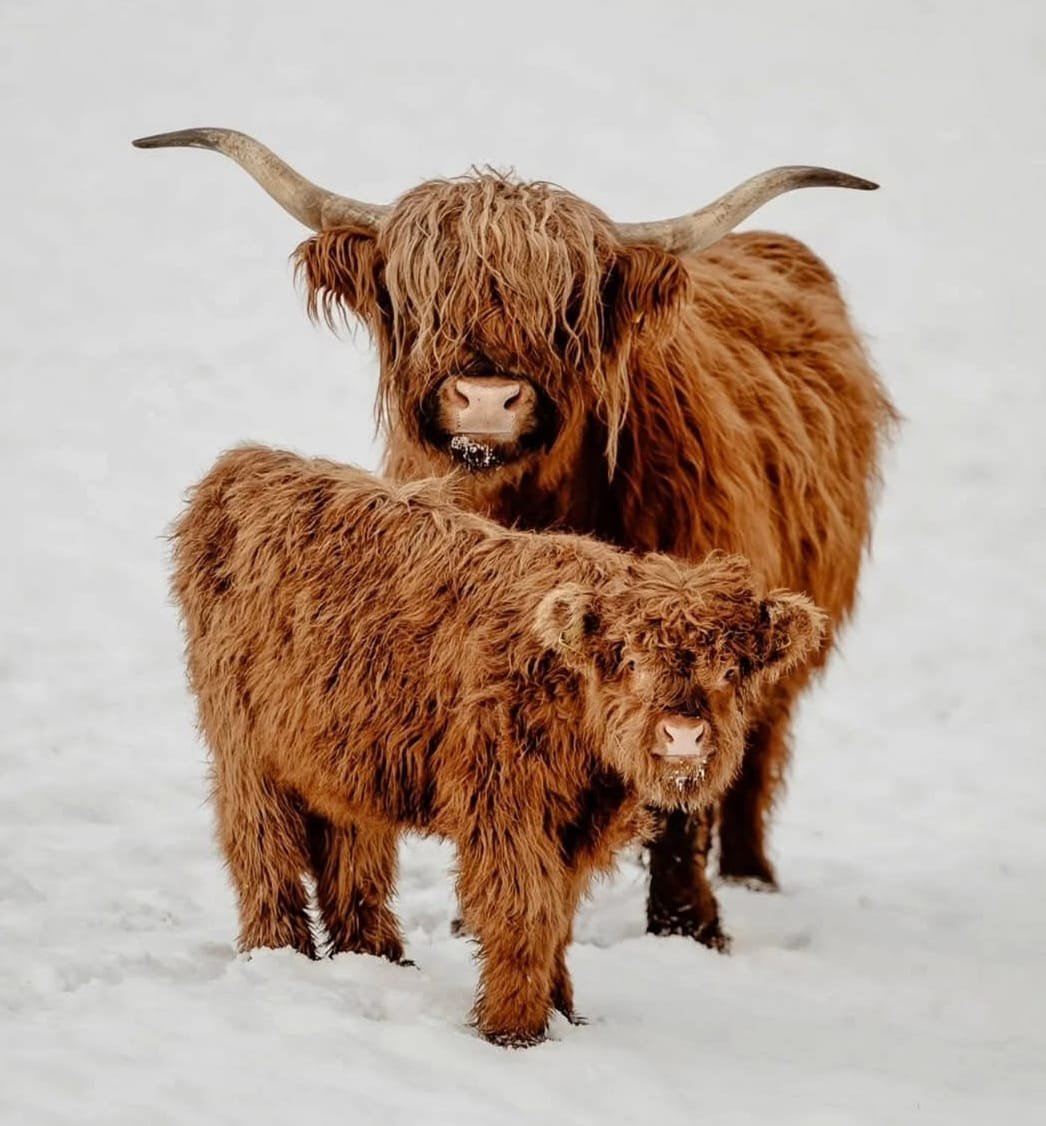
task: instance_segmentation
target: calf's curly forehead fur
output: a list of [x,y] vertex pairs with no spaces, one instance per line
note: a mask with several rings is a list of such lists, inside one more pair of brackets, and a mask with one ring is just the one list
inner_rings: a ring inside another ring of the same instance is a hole
[[[290,945],[314,955],[300,875],[311,872],[332,948],[403,958],[402,937],[390,907],[398,833],[410,827],[454,840],[460,861],[459,895],[465,921],[480,941],[483,967],[477,1018],[486,1036],[499,1042],[528,1043],[542,1035],[552,1008],[573,1012],[565,955],[574,910],[593,873],[610,865],[615,851],[643,829],[647,802],[703,804],[722,792],[740,763],[748,692],[790,670],[817,648],[824,618],[802,595],[760,595],[744,560],[722,555],[690,567],[663,557],[636,557],[586,537],[512,532],[453,506],[454,481],[393,485],[360,471],[256,447],[227,453],[200,483],[175,528],[174,591],[185,620],[189,673],[213,759],[219,838],[239,895],[243,947]],[[654,735],[666,709],[698,714],[707,727],[707,762],[671,763],[655,753]],[[647,667],[631,672],[628,658],[637,651]],[[675,663],[683,650],[694,658],[685,669]]]

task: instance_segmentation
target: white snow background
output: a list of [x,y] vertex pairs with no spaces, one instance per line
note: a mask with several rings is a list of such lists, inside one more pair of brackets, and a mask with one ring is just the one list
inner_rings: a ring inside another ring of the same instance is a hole
[[[609,3],[156,2],[97,4],[5,0],[0,7],[0,480],[0,1122],[7,1124],[430,1123],[1030,1123],[1046,1121],[1046,738],[1043,275],[1046,246],[1046,10],[1039,0],[830,0]],[[584,909],[570,961],[587,1028],[554,1023],[550,1042],[524,1053],[488,1047],[465,1025],[476,977],[469,944],[449,937],[451,850],[430,841],[406,845],[399,905],[416,971],[352,954],[315,964],[287,951],[234,955],[235,905],[212,839],[204,751],[193,730],[163,536],[188,487],[226,446],[251,438],[375,467],[372,409],[377,364],[363,336],[339,341],[307,323],[287,259],[304,232],[230,162],[212,153],[133,151],[131,137],[193,125],[226,125],[256,134],[320,184],[385,202],[423,178],[489,162],[563,184],[624,220],[669,216],[700,205],[752,172],[780,163],[824,163],[881,181],[881,192],[804,191],[773,202],[752,222],[803,237],[835,268],[906,422],[892,451],[859,613],[826,677],[802,708],[794,770],[773,838],[784,893],[720,892],[733,955],[643,934],[644,873],[632,856]]]

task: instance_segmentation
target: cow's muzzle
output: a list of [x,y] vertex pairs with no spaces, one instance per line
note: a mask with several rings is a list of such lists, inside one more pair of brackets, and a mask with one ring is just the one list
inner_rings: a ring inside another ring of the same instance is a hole
[[460,463],[473,470],[492,469],[516,460],[525,454],[547,444],[555,429],[550,424],[551,411],[543,396],[530,381],[520,376],[506,375],[455,375],[444,378],[435,392],[435,430],[443,444]]
[[520,378],[496,376],[450,376],[440,386],[439,395],[443,427],[450,435],[463,435],[477,440],[516,441],[535,423],[536,393],[530,383]]

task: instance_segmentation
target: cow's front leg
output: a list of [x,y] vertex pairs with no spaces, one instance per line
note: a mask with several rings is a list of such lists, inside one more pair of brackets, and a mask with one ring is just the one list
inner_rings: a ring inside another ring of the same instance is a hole
[[709,809],[697,813],[674,810],[662,814],[656,835],[649,846],[650,868],[650,885],[647,908],[647,932],[658,935],[686,935],[711,948],[722,951],[728,950],[730,941],[720,926],[717,902],[708,880],[706,868],[712,830],[713,811]]
[[480,980],[474,1016],[479,1032],[491,1043],[509,1047],[528,1047],[544,1040],[552,1008],[553,976],[560,937],[564,931],[562,877],[553,862],[543,863],[528,850],[500,850],[495,855],[471,847],[460,850],[458,891],[465,927],[479,942]]

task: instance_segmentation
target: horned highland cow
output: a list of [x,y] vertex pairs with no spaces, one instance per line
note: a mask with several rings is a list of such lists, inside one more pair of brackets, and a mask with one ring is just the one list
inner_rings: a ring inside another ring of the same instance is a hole
[[[226,129],[194,129],[136,140],[138,147],[191,146],[215,149],[235,159],[289,212],[317,233],[296,252],[312,315],[359,317],[377,341],[380,359],[379,416],[389,437],[385,471],[401,480],[428,477],[462,464],[473,471],[460,502],[508,526],[571,530],[637,551],[660,551],[696,561],[715,548],[749,557],[761,583],[804,591],[828,612],[833,634],[854,606],[860,563],[869,538],[882,438],[896,415],[855,331],[833,274],[806,246],[782,234],[728,232],[757,208],[784,191],[815,185],[871,189],[875,184],[823,168],[785,167],[757,175],[695,213],[655,223],[615,223],[590,203],[550,184],[521,182],[490,172],[422,183],[391,205],[370,205],[318,188],[253,139]],[[777,886],[765,841],[768,815],[789,758],[788,731],[795,701],[814,670],[801,666],[752,707],[743,769],[717,808],[667,812],[651,847],[647,924],[652,933],[686,933],[713,947],[727,945],[704,867],[716,823],[721,877],[768,888]]]
[[577,535],[513,532],[454,505],[455,482],[388,483],[354,468],[248,446],[224,455],[194,491],[174,531],[174,591],[185,622],[189,674],[213,764],[219,839],[238,895],[242,948],[290,946],[315,957],[301,876],[311,873],[331,952],[358,951],[403,960],[403,940],[391,907],[399,834],[410,829],[451,839],[458,849],[458,896],[466,925],[479,941],[482,974],[474,1018],[488,1040],[517,1047],[541,1040],[553,1009],[575,1019],[566,955],[575,908],[594,874],[609,867],[616,850],[643,831],[647,805],[696,809],[719,797],[741,765],[747,705],[771,683],[809,659],[823,637],[824,615],[803,596],[781,591],[762,597],[745,560],[719,553],[696,565],[657,555],[639,557]]

